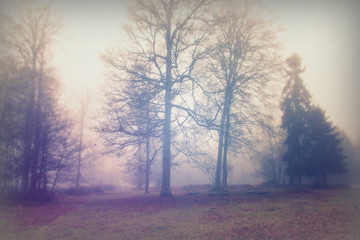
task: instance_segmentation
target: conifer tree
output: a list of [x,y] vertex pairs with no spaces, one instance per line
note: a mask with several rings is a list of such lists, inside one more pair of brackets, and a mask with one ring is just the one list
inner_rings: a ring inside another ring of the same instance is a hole
[[283,160],[287,163],[287,173],[290,178],[290,185],[295,184],[295,180],[299,184],[301,184],[301,176],[304,175],[305,169],[305,164],[307,153],[307,148],[305,139],[306,137],[308,113],[311,106],[311,97],[304,84],[300,76],[305,70],[301,65],[301,56],[294,54],[286,60],[288,68],[286,72],[288,79],[283,91],[283,100],[281,106],[283,112],[282,121],[282,127],[287,133],[287,135],[284,143],[287,148],[283,156]]
[[341,140],[339,137],[339,133],[329,120],[326,118],[325,113],[320,107],[313,107],[310,112],[309,116],[308,129],[309,136],[307,141],[310,147],[309,156],[306,162],[306,172],[308,176],[318,177],[318,182],[327,187],[327,176],[334,174],[343,174],[346,172],[344,160],[345,158],[341,144]]

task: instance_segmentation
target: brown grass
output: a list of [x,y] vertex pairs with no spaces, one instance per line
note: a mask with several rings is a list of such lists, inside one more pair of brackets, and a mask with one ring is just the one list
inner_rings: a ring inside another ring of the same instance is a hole
[[139,192],[102,194],[78,197],[72,196],[61,196],[56,202],[45,205],[26,204],[21,206],[7,206],[0,207],[0,239],[355,239],[360,239],[360,191],[356,188],[349,190],[322,190],[252,189],[238,188],[231,191],[229,196],[208,196],[207,192],[201,189],[199,194],[187,195],[183,192],[175,192],[174,197],[168,198],[160,198],[155,194],[145,195]]

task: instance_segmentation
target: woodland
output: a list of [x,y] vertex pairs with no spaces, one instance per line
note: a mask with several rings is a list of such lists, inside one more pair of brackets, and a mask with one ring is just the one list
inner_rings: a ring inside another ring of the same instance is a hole
[[[129,18],[123,29],[127,42],[103,52],[101,58],[107,69],[107,79],[104,85],[101,108],[92,127],[93,132],[97,137],[93,145],[84,142],[85,127],[88,117],[86,96],[78,99],[80,106],[77,119],[60,102],[60,81],[55,73],[56,66],[51,65],[52,49],[62,27],[60,19],[50,3],[26,1],[18,7],[16,16],[3,16],[0,32],[0,199],[16,199],[20,201],[51,201],[64,185],[80,191],[88,159],[104,156],[117,156],[126,167],[126,171],[141,175],[141,184],[147,194],[152,186],[150,180],[155,171],[160,177],[158,188],[162,197],[171,197],[171,170],[181,164],[188,164],[209,175],[210,190],[222,194],[227,194],[229,189],[228,179],[229,157],[246,150],[259,167],[259,173],[267,184],[273,186],[299,186],[305,183],[320,187],[328,187],[330,178],[345,183],[356,183],[359,179],[356,173],[360,167],[358,154],[345,133],[332,123],[322,108],[314,102],[302,79],[302,74],[305,70],[300,55],[296,53],[289,56],[282,56],[281,42],[277,40],[277,30],[272,17],[261,4],[250,1],[181,0],[153,1],[137,0],[128,5]],[[94,145],[103,147],[96,153],[90,151]]]

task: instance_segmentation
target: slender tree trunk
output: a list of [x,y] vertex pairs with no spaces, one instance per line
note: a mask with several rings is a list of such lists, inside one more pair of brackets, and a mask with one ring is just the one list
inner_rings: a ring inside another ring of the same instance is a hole
[[44,156],[42,158],[41,164],[41,168],[40,172],[41,180],[42,181],[38,182],[42,184],[39,186],[39,189],[42,189],[44,193],[45,191],[46,193],[47,188],[47,184],[46,171],[46,160]]
[[280,185],[281,185],[281,177],[283,173],[282,174],[282,169],[281,164],[280,162],[278,169],[277,183]]
[[80,131],[80,135],[79,149],[78,158],[77,170],[76,179],[76,188],[78,189],[80,186],[81,167],[82,157],[82,145],[83,131],[83,127],[84,123],[83,118],[84,117],[82,113],[81,120]]
[[229,141],[230,133],[230,110],[229,108],[226,114],[226,121],[225,138],[224,143],[223,162],[223,176],[222,187],[222,191],[227,192],[227,157]]
[[[5,194],[9,194],[9,190],[8,183],[9,179],[8,174],[10,158],[10,141],[6,141],[5,154],[3,166],[1,170],[3,171],[3,180],[2,187]],[[10,139],[10,138],[9,134],[7,134],[8,139]],[[0,193],[1,191],[1,185],[0,187]]]
[[151,136],[150,129],[150,116],[149,101],[147,101],[146,104],[146,164],[145,189],[145,193],[149,193],[149,184],[150,166],[150,134]]
[[269,142],[271,157],[272,168],[273,178],[273,182],[274,184],[278,184],[278,180],[276,172],[275,162],[274,157],[274,153],[273,149],[272,140],[269,132],[268,134]]
[[32,193],[35,193],[37,184],[40,179],[38,170],[39,160],[40,150],[41,146],[42,116],[41,103],[42,105],[42,78],[43,77],[39,76],[35,79],[37,79],[37,96],[35,101],[36,109],[36,113],[34,117],[35,122],[34,137],[34,148],[32,156],[31,177],[31,181],[30,188]]
[[171,12],[168,8],[166,12],[167,16],[166,43],[167,50],[166,65],[166,69],[165,92],[165,114],[163,134],[164,135],[163,154],[163,167],[162,182],[162,186],[160,196],[172,196],[170,186],[171,157],[171,115],[172,81],[172,50],[171,27]]
[[215,183],[214,190],[217,191],[221,191],[220,181],[221,177],[222,161],[223,150],[224,140],[224,133],[225,119],[225,115],[223,114],[221,118],[219,134],[218,152],[217,161],[216,174],[215,179]]
[[217,164],[215,180],[215,185],[214,190],[217,191],[221,191],[221,181],[220,183],[221,177],[221,169],[224,169],[223,155],[224,145],[224,139],[225,131],[226,125],[225,127],[227,116],[228,111],[229,113],[230,105],[230,97],[231,99],[230,93],[229,84],[227,81],[227,86],[225,92],[225,99],[224,106],[221,118],[219,133],[218,153],[217,160]]
[[[171,158],[171,154],[170,150],[171,142],[171,90],[170,81],[167,81],[165,100],[165,109],[164,130],[164,135],[163,156],[163,168],[162,183],[161,196],[171,196],[170,183],[170,178]],[[170,75],[172,74],[168,74],[166,75]]]
[[35,92],[35,79],[34,72],[31,72],[30,81],[30,90],[29,103],[27,109],[25,121],[25,126],[24,149],[24,156],[22,169],[21,190],[23,194],[27,192],[28,191],[29,181],[29,177],[32,155],[32,150],[33,130],[34,130],[33,126],[34,114]]
[[[145,188],[145,193],[148,193],[149,191],[149,181],[150,167],[149,150],[150,150],[149,147],[150,142],[149,141],[149,135],[147,135],[146,140],[146,171]],[[149,126],[147,126],[148,130],[148,134],[149,132]]]
[[231,118],[230,120],[231,105],[233,94],[233,92],[234,82],[227,81],[226,93],[225,98],[224,110],[223,114],[225,118],[223,119],[225,119],[223,127],[225,130],[224,135],[223,156],[223,174],[221,191],[227,192],[227,161],[228,149],[230,134]]

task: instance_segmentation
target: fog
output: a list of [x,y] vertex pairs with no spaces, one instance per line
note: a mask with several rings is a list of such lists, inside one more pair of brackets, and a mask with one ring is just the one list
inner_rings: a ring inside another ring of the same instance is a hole
[[[295,51],[300,53],[306,66],[306,70],[303,76],[304,81],[312,95],[315,102],[324,108],[329,118],[335,125],[344,130],[355,145],[360,141],[360,111],[358,105],[360,101],[360,82],[358,78],[360,71],[358,67],[360,54],[359,49],[360,35],[358,26],[360,7],[359,1],[288,1],[282,0],[274,1],[263,1],[278,17],[274,24],[281,29],[279,36],[284,46],[283,55],[287,56]],[[85,127],[84,138],[90,147],[84,150],[84,162],[89,161],[83,171],[82,181],[85,185],[110,184],[121,186],[128,186],[132,175],[125,167],[126,157],[115,154],[105,155],[101,142],[95,131],[99,112],[102,108],[103,90],[108,74],[100,55],[115,46],[127,47],[124,37],[124,33],[121,26],[127,22],[127,5],[132,1],[74,1],[54,0],[54,7],[62,22],[62,29],[52,49],[53,58],[51,62],[57,77],[61,82],[61,102],[75,119],[79,119],[79,105],[76,98],[82,94],[86,88],[91,94],[91,101],[89,105],[89,116]],[[244,153],[232,156],[229,162],[233,168],[229,173],[228,184],[259,184],[264,180],[256,175],[258,170],[256,161],[249,155]],[[176,186],[196,184],[212,184],[214,177],[212,172],[206,173],[195,167],[190,167],[185,160],[182,164],[172,168],[171,182],[172,186]],[[155,164],[152,168],[152,186],[156,185],[156,175],[162,174],[157,168],[161,168],[161,159],[156,159]],[[8,10],[13,2],[1,0],[0,5],[3,12]]]
[[[279,35],[284,41],[285,51],[289,54],[296,50],[302,55],[306,68],[303,78],[312,94],[315,101],[325,108],[331,120],[347,132],[352,140],[356,141],[359,137],[359,109],[353,106],[360,102],[358,91],[360,87],[356,76],[360,75],[357,66],[359,62],[359,48],[357,43],[360,35],[356,23],[360,21],[358,15],[359,5],[357,1],[317,1],[313,3],[289,1],[265,1],[265,3],[278,17],[276,24],[283,29]],[[122,45],[122,33],[121,24],[125,23],[127,18],[126,6],[128,1],[85,2],[85,3],[69,1],[54,1],[59,13],[64,16],[65,34],[64,41],[59,43],[61,51],[56,51],[55,61],[64,85],[68,100],[74,92],[85,86],[96,92],[103,83],[105,71],[98,55],[111,46]],[[255,164],[247,157],[238,156],[234,170],[229,179],[230,183],[236,184],[257,183],[261,182],[260,178],[255,177]],[[199,170],[187,166],[173,168],[172,185],[209,183],[209,177]],[[71,61],[84,63],[76,66]]]

